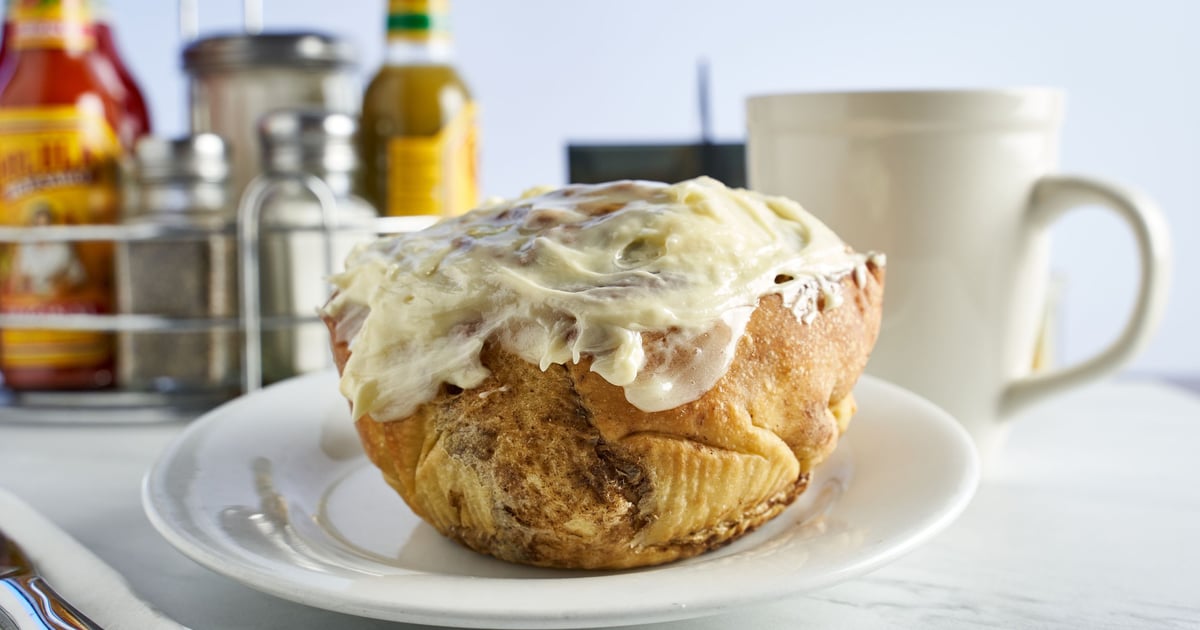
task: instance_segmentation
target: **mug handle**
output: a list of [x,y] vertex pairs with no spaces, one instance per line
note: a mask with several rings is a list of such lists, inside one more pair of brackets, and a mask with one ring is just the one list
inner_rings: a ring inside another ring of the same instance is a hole
[[1148,341],[1164,312],[1169,281],[1170,245],[1169,232],[1165,219],[1156,204],[1142,194],[1094,179],[1076,176],[1052,175],[1041,178],[1034,188],[1027,218],[1032,230],[1042,231],[1069,210],[1083,205],[1098,205],[1110,209],[1122,218],[1135,234],[1141,272],[1138,294],[1133,311],[1118,338],[1102,351],[1088,359],[1058,370],[1018,378],[1008,385],[1000,400],[1000,418],[1007,418],[1031,403],[1061,391],[1107,375],[1134,356]]

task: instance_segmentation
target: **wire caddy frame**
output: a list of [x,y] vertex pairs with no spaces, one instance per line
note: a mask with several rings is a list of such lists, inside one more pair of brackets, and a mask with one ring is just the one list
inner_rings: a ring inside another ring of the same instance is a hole
[[[159,224],[15,227],[0,227],[0,246],[37,242],[106,241],[113,242],[202,240],[223,235],[237,239],[238,317],[171,317],[154,314],[22,314],[0,313],[0,329],[23,329],[131,333],[197,333],[215,331],[239,331],[241,350],[240,379],[242,395],[262,388],[262,332],[290,328],[321,321],[315,314],[308,316],[263,316],[261,309],[261,235],[312,231],[324,233],[323,254],[326,275],[334,274],[333,237],[340,231],[362,232],[365,226],[360,222],[345,226],[338,221],[336,196],[323,179],[311,174],[260,175],[250,182],[240,200],[235,222],[221,229]],[[119,423],[155,422],[191,419],[226,400],[230,396],[206,391],[169,392],[123,389],[119,382],[115,389],[80,391],[17,391],[0,388],[0,422]],[[263,203],[279,186],[296,182],[318,201],[322,213],[319,226],[263,226],[262,218]],[[437,216],[379,217],[370,228],[377,236],[420,230],[436,222]]]

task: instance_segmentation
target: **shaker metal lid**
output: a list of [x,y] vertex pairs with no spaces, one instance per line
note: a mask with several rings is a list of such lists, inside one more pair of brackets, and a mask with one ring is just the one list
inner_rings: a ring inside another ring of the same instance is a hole
[[135,158],[139,180],[146,182],[168,180],[183,180],[204,181],[220,183],[227,180],[230,173],[228,144],[219,136],[211,133],[201,134],[174,139],[151,136],[143,137],[136,145]]
[[345,41],[329,35],[313,32],[221,35],[200,39],[187,46],[183,53],[183,66],[187,72],[199,72],[242,69],[248,67],[276,66],[289,67],[329,68],[354,65],[357,60],[353,47]]
[[259,138],[262,146],[263,168],[268,171],[281,172],[315,171],[322,172],[348,172],[358,167],[358,157],[355,142],[358,126],[357,118],[348,114],[313,108],[288,108],[269,112],[260,118],[258,126]]

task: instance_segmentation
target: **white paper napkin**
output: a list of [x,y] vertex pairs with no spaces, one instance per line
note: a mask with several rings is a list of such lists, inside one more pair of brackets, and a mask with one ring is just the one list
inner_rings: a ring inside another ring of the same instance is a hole
[[10,492],[0,487],[0,530],[17,543],[48,582],[74,606],[102,627],[112,630],[144,630],[185,628],[153,609],[136,595],[122,576],[68,534]]

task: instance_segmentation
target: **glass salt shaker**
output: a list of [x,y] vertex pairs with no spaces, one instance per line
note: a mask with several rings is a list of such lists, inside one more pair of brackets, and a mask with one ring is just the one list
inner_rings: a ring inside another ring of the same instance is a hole
[[[296,318],[311,318],[329,297],[328,276],[341,270],[348,255],[355,245],[375,238],[376,209],[354,192],[359,164],[355,144],[358,123],[355,117],[326,110],[286,109],[267,113],[259,122],[263,172],[257,187],[252,184],[243,200],[244,206],[252,195],[260,199],[259,252],[260,311],[263,322],[261,353],[262,380],[266,383],[333,366],[327,329],[322,322],[295,322]],[[323,208],[316,192],[325,192],[334,226],[323,226]]]
[[[147,136],[137,144],[134,157],[136,200],[127,207],[122,223],[132,228],[150,228],[158,237],[122,242],[117,249],[117,296],[121,314],[201,320],[230,320],[238,315],[237,247],[233,229],[235,208],[229,194],[229,154],[224,140],[211,133],[171,140]],[[121,332],[118,336],[118,376],[120,384],[130,390],[185,394],[205,394],[217,399],[232,397],[239,391],[240,340],[236,328],[208,326],[202,321],[187,330]]]

